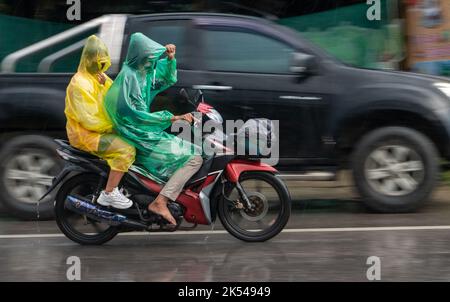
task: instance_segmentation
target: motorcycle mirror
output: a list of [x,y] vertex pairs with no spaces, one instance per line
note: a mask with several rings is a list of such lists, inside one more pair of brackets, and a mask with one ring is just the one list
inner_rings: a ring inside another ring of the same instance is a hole
[[181,88],[179,92],[179,94],[185,98],[189,101],[190,101],[190,97],[188,93],[185,88]]
[[203,103],[204,102],[204,98],[203,93],[201,90],[198,90],[198,94],[196,100],[197,104],[198,102],[202,102]]

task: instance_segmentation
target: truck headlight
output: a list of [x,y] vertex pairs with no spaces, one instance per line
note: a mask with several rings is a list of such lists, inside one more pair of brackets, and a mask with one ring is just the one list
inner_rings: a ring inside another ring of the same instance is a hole
[[433,85],[437,88],[450,98],[450,83],[442,82],[433,83],[435,84]]

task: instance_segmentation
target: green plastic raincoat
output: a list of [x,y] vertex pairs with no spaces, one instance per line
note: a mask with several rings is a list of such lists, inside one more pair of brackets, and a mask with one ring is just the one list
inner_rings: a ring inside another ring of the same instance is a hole
[[120,72],[107,94],[105,100],[105,108],[114,125],[114,129],[118,132],[120,136],[136,147],[137,151],[135,165],[147,171],[153,179],[159,182],[165,182],[178,169],[186,164],[193,156],[195,152],[193,145],[164,131],[171,126],[172,113],[166,110],[150,113],[150,105],[157,94],[175,84],[177,80],[176,59],[160,58],[166,51],[165,47],[150,39],[141,33],[136,33],[131,36],[130,43],[126,59]]

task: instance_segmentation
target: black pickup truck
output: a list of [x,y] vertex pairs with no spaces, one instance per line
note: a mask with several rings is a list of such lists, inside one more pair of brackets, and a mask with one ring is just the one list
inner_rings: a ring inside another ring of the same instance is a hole
[[[141,15],[109,15],[93,20],[9,55],[1,63],[0,84],[0,199],[14,214],[27,219],[36,218],[36,200],[50,184],[53,175],[61,168],[54,149],[53,138],[65,136],[64,100],[66,88],[72,73],[54,72],[54,65],[67,57],[78,55],[88,34],[97,33],[109,46],[113,65],[110,71],[112,78],[118,72],[125,55],[130,35],[135,32],[141,32],[162,44],[173,43],[177,45],[178,81],[176,85],[157,98],[154,110],[165,107],[175,113],[191,111],[176,93],[181,87],[190,87],[202,90],[207,100],[223,114],[224,118],[233,120],[263,117],[279,121],[279,169],[285,177],[334,177],[339,169],[352,169],[356,186],[364,202],[370,209],[381,212],[403,212],[416,210],[427,199],[437,183],[441,160],[450,158],[450,83],[448,79],[407,73],[359,69],[345,65],[309,43],[297,32],[263,19],[234,15],[191,13]],[[79,41],[44,57],[34,73],[15,73],[17,62],[23,58],[34,55],[47,48],[77,37]],[[39,206],[39,218],[51,218],[53,202],[50,197]]]

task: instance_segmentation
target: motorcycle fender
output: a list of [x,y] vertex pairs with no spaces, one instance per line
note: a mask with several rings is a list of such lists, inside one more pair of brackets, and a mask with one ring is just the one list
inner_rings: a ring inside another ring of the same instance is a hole
[[65,180],[68,175],[72,172],[84,172],[89,171],[81,167],[75,165],[67,164],[66,164],[62,171],[52,180],[52,184],[45,194],[38,200],[40,201],[42,200],[47,196],[64,180]]
[[279,172],[276,169],[269,165],[258,161],[233,160],[232,160],[227,164],[226,169],[226,174],[227,180],[233,183],[237,183],[241,174],[245,172],[267,172],[275,174]]

